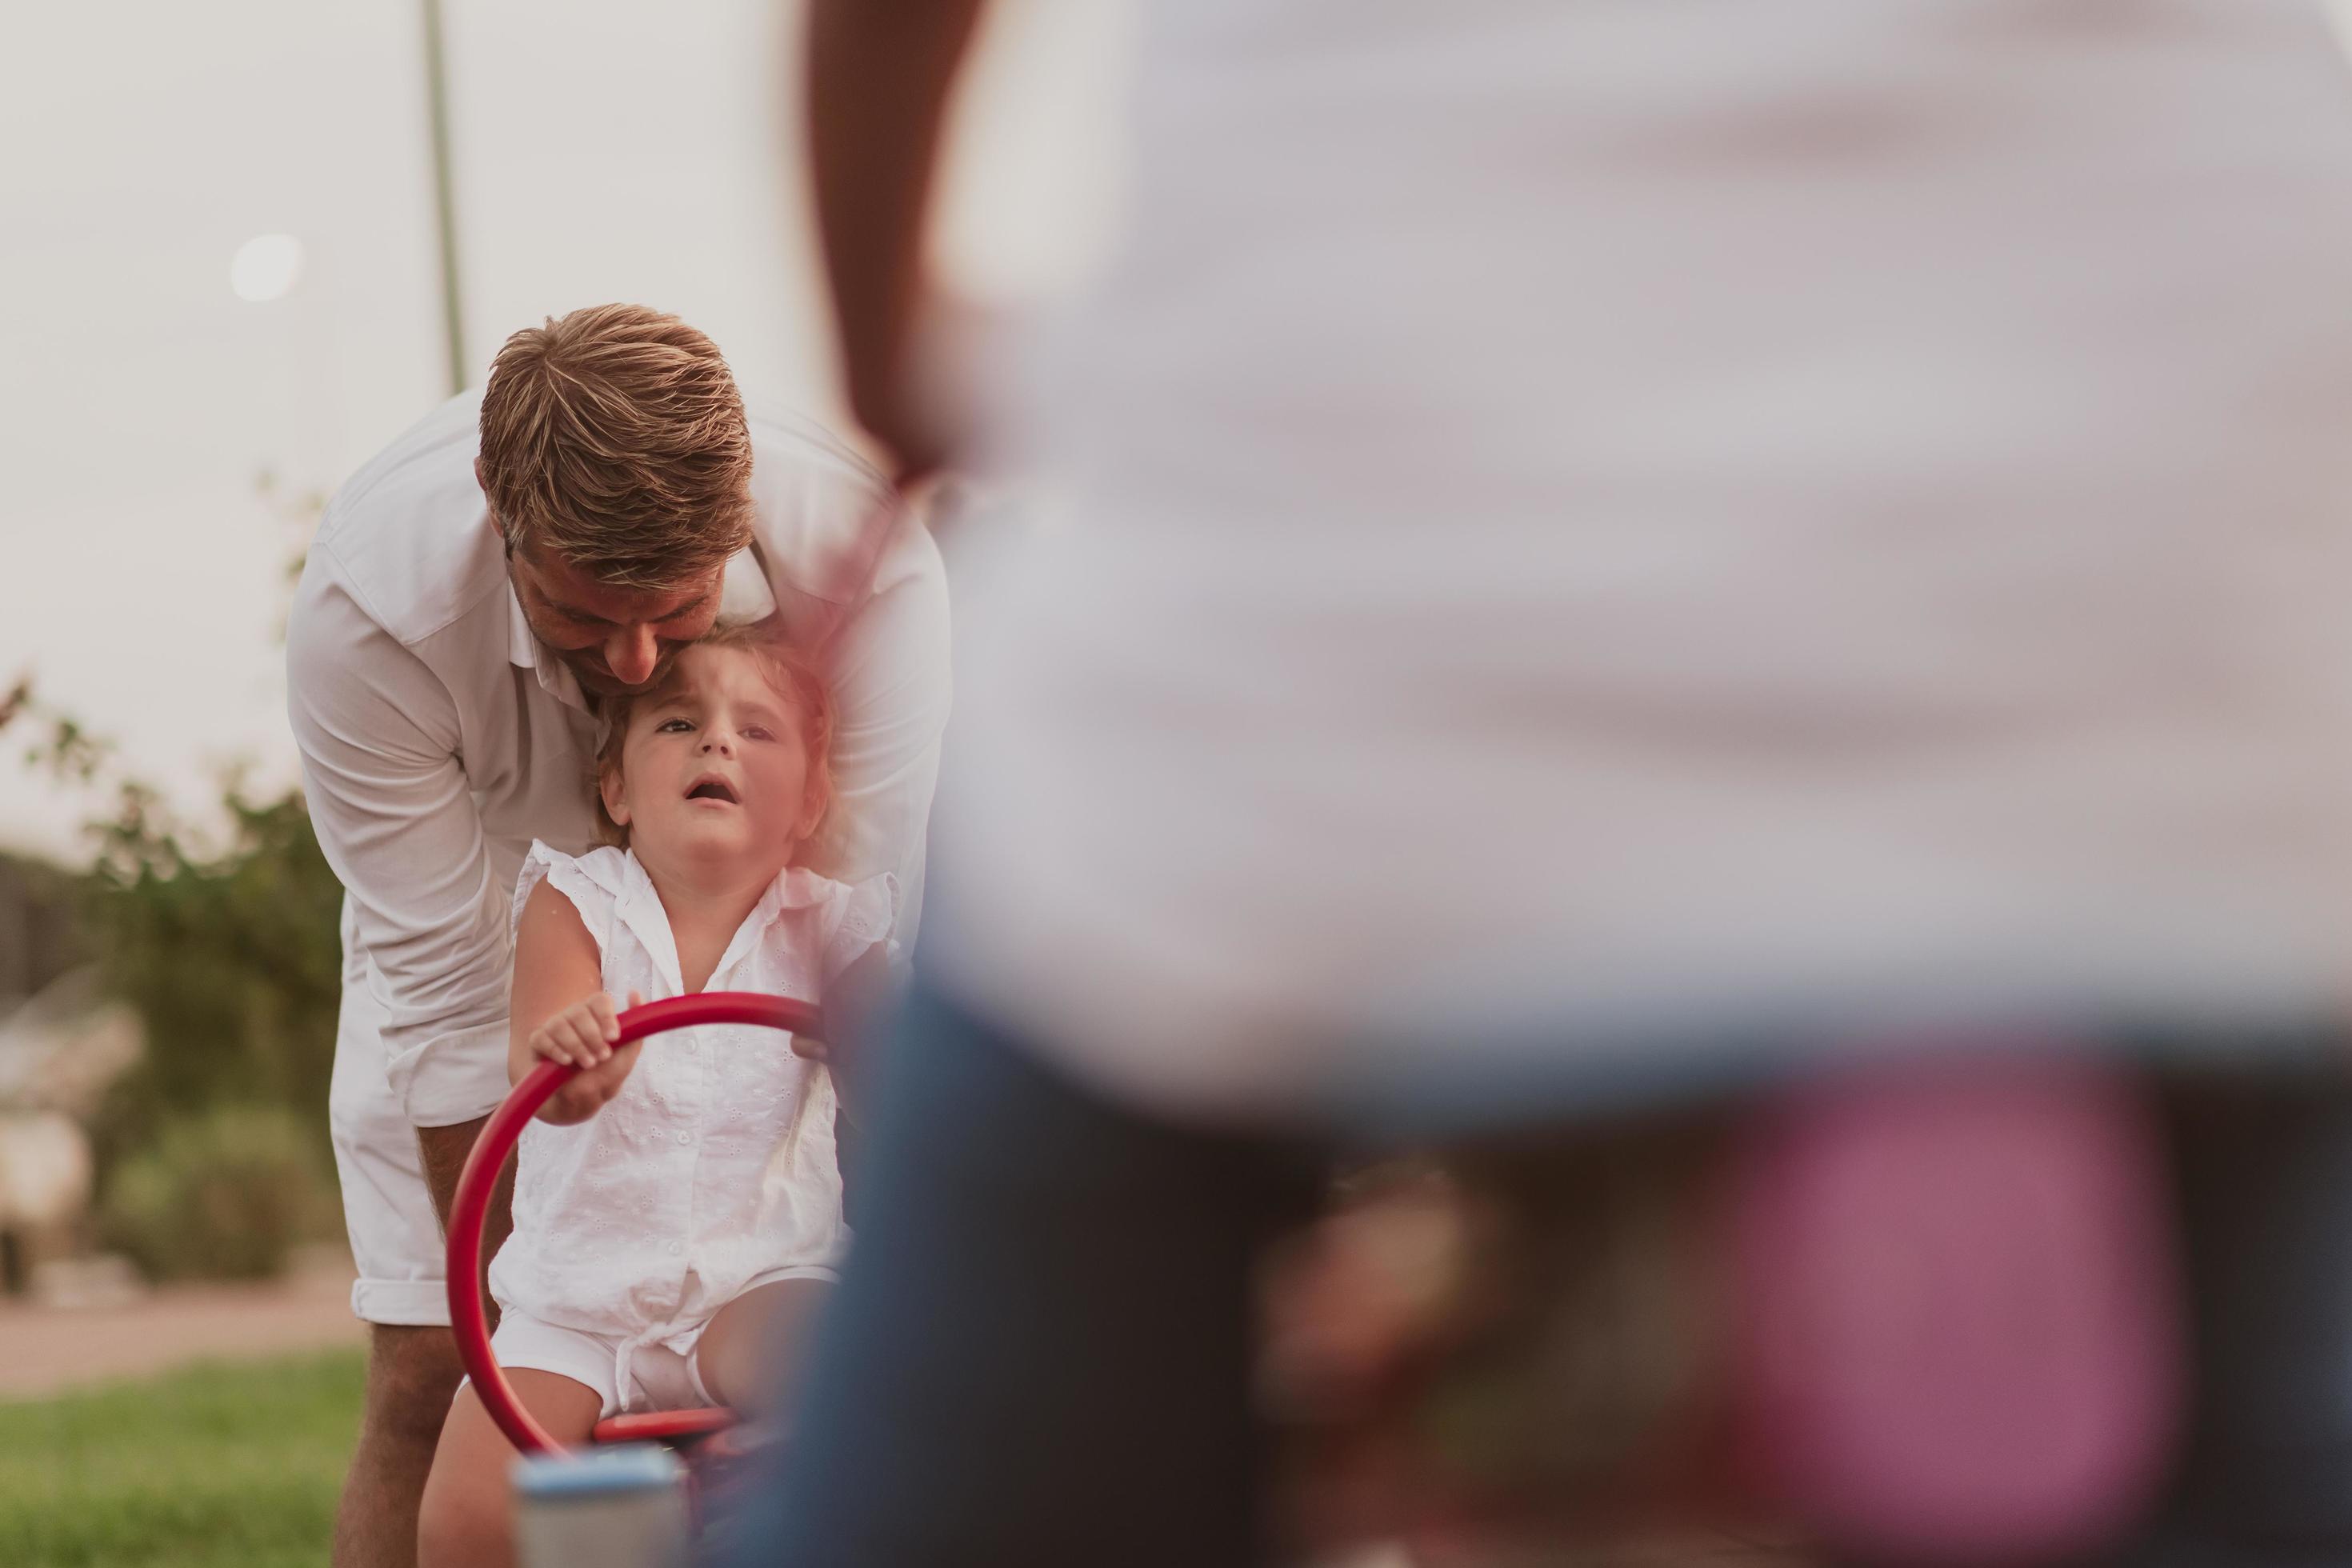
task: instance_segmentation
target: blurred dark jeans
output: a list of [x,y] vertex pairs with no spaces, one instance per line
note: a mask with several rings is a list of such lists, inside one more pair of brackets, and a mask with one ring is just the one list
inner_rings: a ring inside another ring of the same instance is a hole
[[2352,1087],[2337,1069],[2201,1075],[2171,1095],[2170,1130],[2191,1299],[2196,1386],[2189,1439],[2173,1495],[2174,1550],[2151,1553],[2148,1562],[2352,1562]]
[[738,1568],[780,1564],[924,1568],[935,1564],[1244,1564],[1263,1558],[1256,1478],[1263,1446],[1248,1411],[1250,1268],[1265,1240],[1309,1213],[1320,1192],[1320,1164],[1298,1150],[1150,1123],[1081,1092],[989,1026],[919,989],[902,1017],[859,1173],[861,1221],[854,1258],[827,1313],[781,1480],[757,1489],[712,1550]]
[[[727,1568],[1053,1564],[1237,1564],[1265,1561],[1258,1468],[1265,1450],[1248,1407],[1250,1266],[1267,1239],[1309,1215],[1323,1193],[1318,1149],[1184,1130],[1142,1118],[1087,1094],[990,1025],[919,989],[902,1019],[862,1166],[857,1251],[825,1320],[782,1476],[751,1488],[704,1545]],[[2159,1058],[2195,1347],[2192,1435],[2154,1534],[2109,1561],[2186,1568],[2222,1563],[2352,1563],[2352,1087],[2333,1042],[2126,1053]]]

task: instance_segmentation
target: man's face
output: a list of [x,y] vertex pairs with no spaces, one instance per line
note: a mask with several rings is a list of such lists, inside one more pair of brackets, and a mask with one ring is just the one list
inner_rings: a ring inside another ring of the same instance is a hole
[[522,612],[536,637],[572,669],[583,689],[604,695],[647,685],[679,649],[709,632],[718,614],[724,567],[716,568],[701,579],[674,589],[652,590],[605,584],[550,552],[513,550],[509,554],[509,572]]

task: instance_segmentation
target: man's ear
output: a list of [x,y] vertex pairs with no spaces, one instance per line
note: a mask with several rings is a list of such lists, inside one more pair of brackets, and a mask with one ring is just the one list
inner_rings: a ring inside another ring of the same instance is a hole
[[619,770],[614,768],[601,771],[598,780],[598,788],[607,814],[615,825],[626,826],[630,819],[624,782]]

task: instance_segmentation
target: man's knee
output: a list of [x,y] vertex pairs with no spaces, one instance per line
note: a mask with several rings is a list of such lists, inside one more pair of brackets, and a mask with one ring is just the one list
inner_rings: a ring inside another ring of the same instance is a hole
[[451,1331],[444,1327],[372,1325],[366,1397],[366,1419],[370,1426],[391,1436],[405,1437],[430,1444],[437,1438],[465,1373]]

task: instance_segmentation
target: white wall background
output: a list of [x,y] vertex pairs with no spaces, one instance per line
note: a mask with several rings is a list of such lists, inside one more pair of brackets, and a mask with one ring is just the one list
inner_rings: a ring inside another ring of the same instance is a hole
[[[416,0],[261,1],[12,5],[0,27],[0,689],[30,667],[46,696],[121,742],[130,762],[188,809],[204,805],[218,767],[246,758],[267,781],[292,776],[277,636],[297,533],[288,498],[329,489],[445,392]],[[838,409],[803,186],[790,47],[799,7],[769,0],[444,0],[470,379],[509,331],[589,302],[631,298],[674,310],[714,335],[745,382],[831,417]],[[1002,0],[968,97],[938,248],[973,291],[1003,303],[1066,284],[1105,237],[1114,142],[1105,134],[1126,8],[1113,0]],[[0,745],[0,844],[70,855],[84,805],[17,765],[15,744]],[[231,292],[228,264],[244,240],[272,231],[297,236],[308,256],[301,281],[281,300],[251,304]]]

